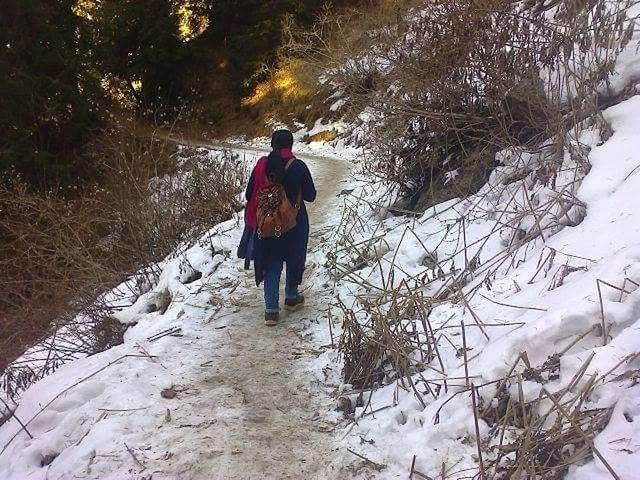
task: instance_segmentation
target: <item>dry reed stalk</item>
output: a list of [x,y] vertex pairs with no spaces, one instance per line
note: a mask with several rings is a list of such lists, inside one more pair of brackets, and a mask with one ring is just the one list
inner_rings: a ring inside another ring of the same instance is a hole
[[[514,268],[529,257],[532,242],[542,242],[563,225],[572,223],[568,209],[581,204],[574,194],[582,175],[583,152],[572,153],[577,165],[573,171],[574,180],[557,188],[554,173],[546,174],[540,167],[541,183],[537,191],[547,188],[550,192],[548,200],[536,206],[530,196],[537,192],[523,181],[518,185],[493,188],[495,197],[510,197],[515,208],[506,207],[480,213],[481,208],[459,217],[456,229],[447,227],[437,233],[438,246],[430,251],[413,226],[408,226],[402,233],[393,253],[369,265],[371,274],[379,274],[379,284],[353,272],[344,277],[366,293],[358,296],[359,308],[365,320],[345,315],[349,322],[360,322],[367,327],[348,326],[352,330],[361,332],[360,342],[351,342],[351,352],[356,354],[363,345],[374,345],[377,355],[370,358],[378,367],[386,362],[396,373],[385,372],[385,382],[395,381],[416,390],[410,376],[415,374],[433,395],[436,387],[457,379],[446,375],[439,349],[440,342],[448,342],[456,348],[444,331],[448,328],[462,329],[466,388],[470,382],[466,338],[466,324],[462,321],[460,327],[441,325],[434,329],[429,318],[432,307],[445,302],[460,300],[484,335],[489,340],[485,327],[502,325],[482,323],[470,303],[480,290],[482,274],[487,283],[500,272]],[[532,368],[525,355],[518,357],[505,377],[487,382],[487,386],[498,382],[498,388],[487,406],[474,405],[474,415],[490,413],[493,400],[508,384],[517,385],[517,401],[508,396],[505,414],[495,420],[500,436],[498,462],[489,461],[481,476],[493,479],[500,472],[520,472],[545,478],[563,471],[567,466],[588,453],[583,445],[579,447],[575,456],[563,458],[544,444],[562,445],[562,439],[574,440],[578,433],[544,427],[538,416],[540,399],[525,403],[522,378],[538,378],[553,371],[555,361],[589,334],[592,330],[578,336],[557,356],[538,368]],[[429,268],[409,276],[397,259],[400,249],[409,234],[416,238],[425,255],[436,259],[434,270],[449,262],[453,263],[458,252],[464,259],[464,267],[459,271],[444,275],[441,284],[430,289]],[[594,379],[583,381],[581,392],[572,396],[571,390],[580,383],[588,365],[588,360],[560,394],[561,402],[585,423],[598,420],[580,412],[585,393],[594,387]],[[420,116],[430,122],[441,122],[445,117],[443,113],[392,98],[382,112],[405,120],[412,116]],[[366,235],[366,228],[354,220],[345,230],[358,245],[355,249],[346,239],[340,253],[355,259],[374,244],[373,237],[363,240],[356,235]],[[475,264],[481,250],[502,227],[513,236],[505,249],[482,261],[477,269]],[[469,239],[468,224],[476,219],[490,215],[497,216],[490,233],[475,239]],[[552,126],[558,132],[550,132],[551,146],[543,146],[548,150],[555,148],[556,161],[563,153],[568,144],[565,123]],[[475,126],[483,122],[481,115],[453,111],[447,118],[452,120],[454,133],[459,136],[467,133],[453,122],[464,119]],[[555,261],[556,251],[551,248],[546,255],[542,253],[534,274],[528,282],[533,283],[541,273],[549,275],[549,266]],[[432,367],[429,362],[438,362],[444,378],[426,379],[422,372]],[[513,468],[501,464],[508,447],[518,452],[517,463]],[[499,146],[501,132],[491,131],[489,149]],[[441,245],[454,246],[444,259],[435,257]],[[496,301],[504,307],[545,311],[539,306],[525,307]],[[520,223],[532,218],[533,226],[526,231],[521,229]],[[514,435],[519,439],[514,447],[502,444]],[[470,155],[472,150],[463,144],[461,156]],[[474,384],[471,395],[475,399],[481,387]],[[477,207],[485,198],[484,194],[473,199]],[[436,422],[441,408],[460,392],[445,401],[436,414]],[[558,414],[553,409],[541,417]],[[515,201],[515,195],[523,195],[523,201]],[[519,366],[524,366],[524,372],[514,373]],[[549,172],[558,167],[549,163]],[[381,205],[369,205],[372,211]]]
[[470,312],[472,317],[476,324],[487,340],[491,340],[490,339],[484,328],[483,323],[470,306],[461,288],[459,290],[459,294],[468,311]]
[[468,362],[467,353],[466,332],[464,322],[461,322],[461,326],[463,345],[463,357],[464,361],[465,381],[465,386],[468,388],[470,384],[469,381],[469,377]]
[[489,298],[484,295],[480,294],[481,297],[490,302],[498,305],[507,307],[512,308],[528,310],[532,310],[546,312],[547,310],[546,308],[542,308],[530,306],[522,306],[510,304],[503,302],[499,302],[495,300]]
[[[33,436],[22,421],[15,413],[15,409],[13,409],[8,405],[4,399],[0,397],[0,402],[1,400],[6,409],[6,420],[13,418],[17,421],[21,428],[21,429],[25,431],[29,437],[29,438],[33,439]],[[5,423],[4,421],[1,423]]]
[[579,425],[576,427],[575,421],[562,405],[560,405],[554,397],[544,387],[542,390],[546,396],[556,407],[560,414],[576,428],[576,430],[584,440],[590,447],[593,452],[605,466],[615,480],[620,480],[620,478],[610,465],[595,446],[591,437],[587,436]]

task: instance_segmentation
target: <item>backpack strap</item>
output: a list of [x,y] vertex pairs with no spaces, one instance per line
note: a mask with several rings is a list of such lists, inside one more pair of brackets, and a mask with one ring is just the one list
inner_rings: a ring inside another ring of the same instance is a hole
[[289,159],[285,165],[285,166],[284,170],[287,171],[291,165],[296,159],[297,158],[293,157]]
[[[296,205],[294,205],[296,209],[300,209],[302,202],[302,187],[298,192]],[[291,165],[296,159],[295,157],[291,157],[287,162],[285,166],[285,171],[287,171]]]

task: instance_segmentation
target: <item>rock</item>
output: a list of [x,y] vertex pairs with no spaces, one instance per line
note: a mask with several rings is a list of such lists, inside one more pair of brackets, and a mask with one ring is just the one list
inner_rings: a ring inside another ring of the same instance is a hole
[[124,334],[130,325],[126,325],[120,322],[116,317],[108,316],[94,324],[91,328],[91,339],[92,343],[90,352],[88,353],[91,355],[102,352],[117,345],[124,343]]
[[172,299],[171,295],[167,288],[161,292],[155,293],[149,300],[149,302],[146,307],[146,313],[152,313],[157,311],[161,314],[165,313],[171,303]]
[[180,265],[180,270],[179,281],[183,284],[189,284],[203,277],[203,273],[195,269],[188,263],[184,263]]
[[161,397],[167,399],[172,399],[176,397],[177,393],[173,387],[168,387],[170,388],[166,388],[161,391]]
[[353,403],[350,398],[343,396],[338,398],[338,402],[337,409],[335,410],[343,412],[346,415],[350,415],[354,413],[355,411],[355,407],[354,409]]
[[50,453],[45,455],[44,455],[41,460],[41,467],[47,466],[51,464],[57,457],[60,454],[56,453]]
[[424,256],[420,262],[421,265],[427,268],[431,269],[435,269],[438,265],[437,253],[435,251],[432,255],[432,253],[428,253]]

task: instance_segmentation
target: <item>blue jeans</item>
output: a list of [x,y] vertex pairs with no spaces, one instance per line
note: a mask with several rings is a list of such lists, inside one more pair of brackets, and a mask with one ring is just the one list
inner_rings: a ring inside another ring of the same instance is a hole
[[[266,267],[266,271],[264,281],[264,289],[265,311],[269,313],[279,312],[279,289],[282,270],[284,261],[280,260],[272,260]],[[288,264],[287,263],[286,272],[285,293],[286,299],[294,299],[299,296],[298,285],[291,282],[292,275]]]

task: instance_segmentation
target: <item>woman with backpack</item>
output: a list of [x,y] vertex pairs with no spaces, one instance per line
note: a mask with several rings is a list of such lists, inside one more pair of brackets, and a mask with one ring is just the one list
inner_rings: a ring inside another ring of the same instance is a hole
[[296,310],[304,305],[304,297],[298,290],[301,283],[306,261],[306,256],[309,234],[309,220],[304,201],[313,202],[316,197],[316,190],[309,169],[303,161],[296,159],[292,152],[293,136],[289,130],[278,130],[273,133],[271,142],[272,152],[266,157],[260,158],[253,170],[245,194],[248,203],[245,212],[245,230],[238,251],[239,258],[245,258],[246,269],[250,260],[254,260],[255,279],[258,286],[264,281],[265,320],[266,326],[276,326],[279,318],[279,286],[283,265],[286,264],[285,301],[285,309]]

